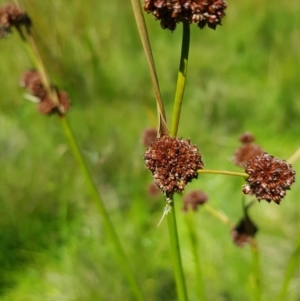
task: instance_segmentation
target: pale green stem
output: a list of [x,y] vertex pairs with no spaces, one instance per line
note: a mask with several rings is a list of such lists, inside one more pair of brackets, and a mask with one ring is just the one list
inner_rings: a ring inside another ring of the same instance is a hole
[[234,227],[234,223],[223,213],[215,209],[208,204],[206,204],[203,206],[203,210],[204,209],[210,213],[212,215],[223,223],[231,227],[232,228]]
[[188,230],[188,234],[190,239],[191,245],[191,249],[193,254],[194,260],[195,273],[197,281],[196,289],[197,291],[197,296],[198,300],[205,301],[206,299],[205,288],[205,284],[203,274],[203,268],[201,263],[201,259],[199,257],[199,239],[197,233],[197,226],[195,220],[195,213],[193,210],[189,210],[186,214],[185,218]]
[[230,171],[216,170],[203,169],[201,170],[196,171],[200,174],[200,173],[205,174],[217,174],[224,175],[237,176],[246,178],[250,176],[247,173],[235,172]]
[[179,123],[182,104],[185,87],[187,74],[188,60],[189,53],[190,37],[190,24],[187,22],[183,22],[183,31],[182,42],[180,62],[177,83],[176,88],[175,99],[173,109],[171,129],[171,136],[175,136],[177,135]]
[[296,245],[292,254],[290,258],[286,269],[285,274],[281,287],[277,300],[282,301],[287,300],[287,294],[290,282],[292,279],[295,272],[299,267],[300,257],[300,237],[299,237],[296,243]]
[[253,238],[251,238],[250,245],[251,245],[252,255],[253,275],[252,281],[253,289],[253,300],[256,301],[260,301],[261,299],[261,279],[260,266],[259,251],[256,240]]
[[144,15],[141,6],[140,0],[131,0],[132,5],[135,18],[141,40],[146,57],[148,63],[153,86],[155,95],[159,121],[158,131],[160,136],[164,135],[168,135],[169,132],[167,127],[166,120],[165,111],[160,91],[156,70],[152,52],[147,29],[145,22]]
[[188,300],[186,287],[184,275],[182,266],[178,236],[176,220],[175,211],[175,207],[173,203],[174,202],[170,203],[171,209],[169,213],[167,214],[168,220],[169,233],[171,246],[171,252],[173,259],[173,265],[176,283],[176,287],[179,301],[186,301]]
[[[112,222],[109,217],[94,181],[84,160],[76,141],[75,137],[67,120],[64,114],[60,119],[64,133],[68,140],[69,144],[74,156],[78,163],[85,177],[94,202],[99,210],[106,230],[115,247],[116,253],[119,258],[121,268],[129,284],[131,290],[136,300],[143,301],[144,299],[141,289],[134,275],[126,255],[115,230]],[[41,76],[44,87],[50,94],[50,96],[54,103],[58,103],[58,101],[56,93],[52,93],[51,84],[37,47],[31,34],[25,31],[23,35],[26,39],[22,39],[29,56]]]

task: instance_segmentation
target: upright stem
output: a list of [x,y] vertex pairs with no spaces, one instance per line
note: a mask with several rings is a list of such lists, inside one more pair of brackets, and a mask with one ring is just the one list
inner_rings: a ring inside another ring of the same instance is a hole
[[256,301],[260,301],[261,299],[261,276],[260,269],[259,250],[256,241],[253,237],[250,242],[251,247],[252,251],[253,269],[253,291],[254,289],[253,296],[253,300]]
[[167,216],[168,218],[168,222],[169,232],[171,247],[171,253],[173,258],[174,270],[175,277],[176,283],[176,287],[179,301],[188,301],[186,286],[183,271],[180,253],[180,249],[179,244],[177,228],[175,212],[175,207],[173,203],[171,205],[171,210]]
[[[144,299],[141,289],[133,273],[127,257],[118,237],[113,224],[109,217],[94,181],[81,153],[73,133],[65,115],[62,115],[60,119],[62,128],[75,158],[81,170],[85,177],[94,202],[98,208],[101,215],[107,232],[115,248],[117,256],[119,257],[120,267],[123,271],[124,275],[128,282],[131,290],[136,300],[143,301]],[[58,103],[57,94],[52,91],[50,81],[38,49],[30,32],[24,31],[23,34],[25,41],[23,38],[24,45],[36,69],[39,71],[42,78],[42,82],[54,103]]]
[[188,63],[189,50],[190,40],[190,24],[187,22],[183,22],[183,29],[182,44],[180,62],[177,83],[175,97],[174,105],[173,109],[171,129],[171,136],[176,136],[178,129],[181,110],[186,80]]

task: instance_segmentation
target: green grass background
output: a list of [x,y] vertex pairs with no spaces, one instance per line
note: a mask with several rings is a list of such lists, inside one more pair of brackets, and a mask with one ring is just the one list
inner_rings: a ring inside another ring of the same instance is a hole
[[[176,300],[176,296],[166,220],[157,228],[164,205],[163,197],[151,198],[146,191],[151,179],[142,159],[144,148],[139,141],[144,128],[156,126],[155,102],[147,65],[142,49],[129,0],[91,1],[25,0],[21,2],[32,18],[35,35],[53,82],[62,89],[68,92],[72,100],[72,108],[68,117],[107,208],[148,300]],[[1,48],[0,72],[0,299],[4,301],[47,301],[132,300],[130,290],[120,271],[113,247],[102,226],[101,220],[88,192],[85,181],[70,151],[56,116],[45,117],[38,114],[34,105],[23,98],[24,90],[19,87],[20,77],[25,70],[32,67],[17,32],[0,42]],[[230,1],[223,24],[215,31],[191,26],[191,44],[188,79],[178,136],[189,138],[200,148],[206,168],[238,170],[231,162],[232,153],[239,145],[237,137],[247,129],[254,134],[257,142],[268,152],[281,158],[288,158],[300,147],[300,2],[296,0],[285,2],[247,0],[243,1]],[[229,229],[201,208],[195,215],[207,296],[207,300],[252,300],[250,246],[240,249],[232,243]],[[276,299],[290,257],[300,234],[299,185],[297,181],[279,206],[262,202],[252,207],[250,213],[260,230],[257,236],[261,259],[263,300]],[[173,32],[163,31],[151,15],[146,15],[147,23],[166,111],[170,122],[181,44],[181,25]],[[202,175],[185,189],[201,189],[210,195],[210,205],[224,212],[236,223],[241,216],[241,179],[210,175]],[[196,289],[199,284],[194,272],[194,264],[180,195],[175,198],[183,263],[190,300],[197,300]],[[300,300],[300,268],[298,267],[290,284],[287,300]],[[298,160],[293,167],[299,173],[300,165]]]

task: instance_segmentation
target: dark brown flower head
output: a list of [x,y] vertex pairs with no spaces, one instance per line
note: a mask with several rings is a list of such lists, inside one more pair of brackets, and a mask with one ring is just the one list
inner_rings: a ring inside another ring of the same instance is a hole
[[207,194],[206,194],[202,191],[198,190],[194,190],[186,194],[183,198],[184,205],[183,207],[183,211],[186,212],[190,209],[194,210],[195,211],[197,210],[198,206],[205,204],[207,202],[208,198]]
[[246,215],[246,216],[242,218],[236,226],[231,232],[231,235],[234,242],[237,246],[242,247],[254,237],[258,230],[258,229],[251,219],[250,219],[248,215]]
[[149,147],[153,141],[157,138],[157,133],[158,135],[157,129],[153,128],[147,128],[142,132],[141,142],[145,147]]
[[239,141],[243,144],[251,143],[254,142],[255,139],[253,135],[249,132],[247,132],[243,133],[239,138]]
[[13,4],[9,4],[3,7],[0,7],[0,37],[4,37],[9,33],[10,33],[12,27],[15,26],[18,30],[21,25],[22,25],[26,26],[27,30],[28,30],[31,24],[30,18],[29,18],[27,14],[15,5]]
[[38,111],[42,114],[48,115],[54,113],[65,114],[70,108],[70,100],[67,93],[63,91],[59,91],[53,87],[53,92],[57,93],[58,104],[54,103],[54,102],[49,95],[46,90],[42,82],[40,74],[35,70],[29,70],[24,73],[21,79],[21,86],[27,88],[28,93],[38,98],[39,100],[38,105]]
[[290,164],[288,164],[283,160],[278,159],[266,153],[254,157],[250,160],[246,166],[245,171],[249,176],[247,179],[247,184],[243,188],[243,192],[246,194],[255,195],[258,200],[265,200],[269,202],[273,201],[279,204],[281,200],[286,194],[286,190],[289,190],[291,185],[295,182],[295,171],[292,169]]
[[160,20],[161,27],[164,29],[170,29],[171,31],[175,30],[177,23],[182,22],[196,23],[201,29],[206,25],[210,28],[215,29],[217,25],[221,25],[221,20],[225,15],[225,9],[227,8],[227,4],[222,0],[145,0],[144,8],[147,13],[152,13],[157,20]]
[[262,154],[263,152],[262,148],[260,146],[253,143],[254,139],[254,137],[250,132],[246,132],[240,136],[239,140],[242,144],[235,152],[232,158],[233,163],[238,166],[245,168],[245,167],[249,160],[255,156]]
[[144,158],[146,162],[146,167],[151,171],[154,178],[154,181],[161,191],[168,196],[172,195],[175,192],[183,192],[185,185],[193,179],[198,177],[198,170],[203,168],[203,163],[202,163],[198,148],[190,143],[190,140],[186,140],[174,137],[165,136],[156,139],[146,151],[144,155]]

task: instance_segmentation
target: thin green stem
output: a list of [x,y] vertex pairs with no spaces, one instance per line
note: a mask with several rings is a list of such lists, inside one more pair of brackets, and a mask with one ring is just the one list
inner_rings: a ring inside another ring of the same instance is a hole
[[203,209],[210,213],[212,215],[223,223],[231,227],[232,228],[234,227],[234,223],[223,213],[215,209],[208,204],[205,204],[203,207]]
[[171,203],[171,209],[167,216],[168,218],[168,222],[169,232],[171,247],[171,251],[173,259],[175,277],[176,283],[176,287],[179,301],[186,301],[188,300],[186,287],[184,275],[182,265],[181,259],[179,242],[177,228],[175,212],[175,207],[173,203]]
[[299,237],[296,243],[296,245],[292,254],[290,258],[286,269],[285,274],[281,287],[277,300],[279,301],[283,301],[287,299],[286,297],[288,290],[290,282],[297,268],[299,268],[300,254],[300,237]]
[[203,268],[201,263],[201,259],[199,257],[199,237],[198,237],[196,229],[198,229],[195,219],[195,212],[191,210],[187,212],[185,218],[188,230],[188,234],[190,239],[191,245],[191,249],[193,254],[194,260],[195,273],[197,281],[196,289],[197,293],[197,299],[203,301],[207,300],[206,299],[205,289],[205,285],[203,273]]
[[[65,115],[62,115],[60,119],[62,128],[75,158],[80,168],[86,179],[88,187],[92,196],[92,198],[98,209],[102,217],[105,228],[115,248],[118,258],[119,256],[120,266],[128,282],[135,299],[139,301],[143,301],[144,299],[141,289],[135,277],[123,248],[107,212],[91,174],[84,160],[70,126]],[[50,93],[52,92],[50,81],[40,55],[38,49],[32,36],[29,32],[23,33],[24,39],[23,39],[25,47],[33,63],[39,72],[46,90],[48,92],[54,103],[58,101],[56,93]]]
[[159,120],[159,127],[158,131],[160,136],[165,135],[169,133],[167,126],[166,121],[165,111],[161,95],[157,75],[155,65],[152,52],[147,29],[145,22],[144,15],[141,6],[140,0],[131,0],[132,5],[135,18],[141,40],[149,67],[151,77],[155,95],[158,114]]
[[176,89],[175,98],[172,117],[171,132],[171,136],[176,136],[177,134],[179,123],[182,104],[185,87],[186,81],[187,72],[188,64],[189,49],[190,41],[190,24],[187,22],[183,22],[183,31],[182,42],[180,62],[177,82]]
[[198,170],[199,175],[200,173],[205,174],[217,174],[224,175],[237,176],[246,178],[250,176],[246,173],[236,172],[229,171],[217,170],[201,169],[203,170]]
[[261,299],[261,279],[260,266],[259,251],[256,240],[253,238],[252,237],[250,242],[252,253],[253,274],[252,282],[253,288],[253,300],[256,301],[260,301]]

